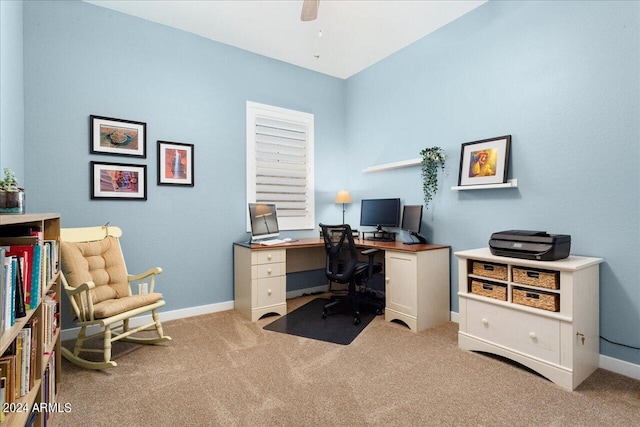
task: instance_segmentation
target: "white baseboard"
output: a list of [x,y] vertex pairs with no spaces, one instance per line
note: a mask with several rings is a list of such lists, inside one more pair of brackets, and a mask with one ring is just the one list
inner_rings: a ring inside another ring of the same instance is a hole
[[635,364],[624,361],[617,359],[612,358],[608,356],[600,355],[599,360],[599,367],[637,380],[640,380],[640,365]]
[[[229,310],[234,309],[234,301],[225,302],[158,313],[163,322]],[[609,357],[609,356],[600,355],[599,360],[599,367],[634,379],[640,380],[640,365]],[[321,286],[297,291],[287,292],[287,298],[291,298],[306,294],[318,292],[327,292],[327,286]],[[80,328],[71,328],[62,330],[61,340],[76,339]],[[130,322],[130,326],[134,327],[142,325],[146,323],[150,323],[152,319],[150,315],[132,318]],[[450,312],[450,317],[452,322],[458,323],[459,314],[455,312]],[[95,331],[88,330],[87,335],[98,332],[97,327]]]
[[[197,316],[234,309],[234,301],[227,301],[229,302],[218,303],[164,312],[160,312],[159,315],[162,322]],[[133,317],[130,321],[130,326],[135,327],[150,323],[153,321],[151,315]],[[72,328],[62,330],[61,335],[61,340],[75,339],[80,331],[80,328]],[[97,327],[93,328],[87,328],[87,335],[95,334],[101,330]]]

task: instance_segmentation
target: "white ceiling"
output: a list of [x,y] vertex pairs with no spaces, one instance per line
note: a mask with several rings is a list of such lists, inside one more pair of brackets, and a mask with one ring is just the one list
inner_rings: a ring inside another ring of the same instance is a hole
[[[336,77],[347,78],[353,75],[463,15],[486,2],[486,0],[439,0],[321,0],[317,20],[303,23],[300,19],[302,0],[204,0],[197,1],[183,0],[168,1],[142,0],[117,1],[111,0],[84,0],[90,3],[122,12],[193,33],[229,45]],[[322,37],[317,36],[321,30]]]

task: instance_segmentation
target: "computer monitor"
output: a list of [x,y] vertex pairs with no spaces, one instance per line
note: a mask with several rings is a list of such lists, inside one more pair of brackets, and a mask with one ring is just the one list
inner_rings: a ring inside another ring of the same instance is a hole
[[363,199],[361,202],[361,211],[360,226],[372,226],[377,228],[377,230],[382,230],[382,227],[398,227],[400,219],[400,208],[401,204],[399,198],[391,198],[387,199]]
[[401,229],[407,231],[416,233],[420,233],[421,226],[423,206],[421,205],[404,205],[403,208],[403,214],[402,218]]
[[403,214],[402,218],[401,229],[410,232],[411,236],[417,239],[417,241],[402,242],[406,244],[411,244],[426,243],[426,239],[419,234],[421,227],[423,209],[423,205],[405,205],[403,208]]
[[248,204],[251,229],[251,237],[252,241],[278,237],[279,235],[279,231],[276,208],[276,204],[252,203]]

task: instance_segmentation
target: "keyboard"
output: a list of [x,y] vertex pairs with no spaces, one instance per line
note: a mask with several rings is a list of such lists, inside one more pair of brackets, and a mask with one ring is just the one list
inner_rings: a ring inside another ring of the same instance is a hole
[[274,245],[282,244],[286,243],[286,241],[281,239],[270,239],[266,240],[263,240],[255,242],[252,242],[256,244],[269,246]]

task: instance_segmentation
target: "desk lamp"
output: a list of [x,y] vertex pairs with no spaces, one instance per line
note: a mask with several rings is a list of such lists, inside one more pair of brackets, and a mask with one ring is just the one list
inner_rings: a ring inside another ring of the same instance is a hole
[[346,190],[339,190],[337,194],[335,201],[335,203],[342,203],[343,207],[343,225],[345,222],[345,204],[350,203],[352,202],[349,192]]

